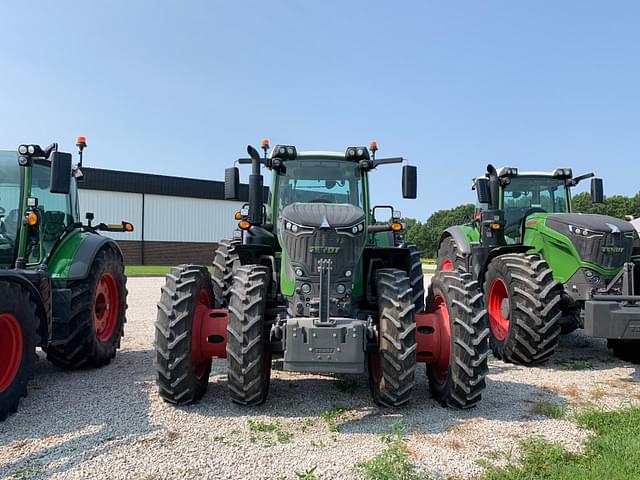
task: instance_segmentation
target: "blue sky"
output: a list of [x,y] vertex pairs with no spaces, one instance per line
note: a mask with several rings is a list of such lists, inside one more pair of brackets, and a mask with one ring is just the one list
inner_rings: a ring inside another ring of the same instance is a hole
[[577,173],[594,170],[605,179],[605,193],[633,194],[640,190],[640,2],[630,1],[457,1],[453,2],[257,1],[149,1],[61,2],[3,2],[0,35],[1,148],[15,148],[20,142],[59,143],[70,150],[78,133],[88,136],[87,165],[222,180],[224,168],[245,152],[247,142],[257,144],[266,136],[273,143],[295,144],[299,149],[342,149],[377,139],[381,156],[404,156],[419,167],[419,198],[415,202],[400,199],[400,168],[395,166],[381,167],[372,176],[374,203],[396,205],[404,214],[424,220],[432,211],[475,200],[469,183],[489,162],[527,169],[548,169],[569,165]]

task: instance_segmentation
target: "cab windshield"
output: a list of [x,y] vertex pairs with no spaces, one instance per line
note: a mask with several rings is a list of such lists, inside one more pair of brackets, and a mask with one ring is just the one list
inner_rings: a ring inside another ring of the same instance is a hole
[[12,263],[14,248],[16,240],[18,227],[20,195],[20,170],[18,165],[16,152],[10,151],[0,151],[0,267],[7,267]]
[[340,160],[305,159],[305,160],[286,161],[286,171],[278,175],[278,218],[283,208],[293,203],[317,203],[348,204],[363,208],[363,181],[361,169],[356,163]]
[[569,212],[568,199],[568,189],[563,180],[550,177],[536,176],[517,176],[511,179],[511,184],[504,186],[503,205],[506,223],[505,234],[513,239],[519,236],[520,224],[524,217],[536,212],[565,213]]

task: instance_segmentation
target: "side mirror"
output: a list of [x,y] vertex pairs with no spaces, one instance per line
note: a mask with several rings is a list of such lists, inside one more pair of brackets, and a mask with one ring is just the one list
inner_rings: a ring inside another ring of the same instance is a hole
[[233,167],[225,169],[225,187],[224,185],[225,200],[234,200],[239,198],[239,188],[240,184],[239,179],[239,169],[236,167]]
[[491,204],[491,197],[489,184],[489,180],[486,178],[477,178],[475,187],[477,195],[478,202],[482,204]]
[[408,199],[417,199],[417,166],[405,165],[402,170],[402,184],[403,198]]
[[602,178],[591,178],[591,199],[592,203],[604,203],[603,182]]
[[[389,206],[374,206],[372,210],[373,223],[389,223],[393,220],[394,216],[394,212],[393,207]],[[380,213],[384,211],[389,213],[388,214]]]
[[50,189],[51,193],[64,194],[70,193],[71,181],[72,156],[70,153],[58,152],[51,152],[51,168]]

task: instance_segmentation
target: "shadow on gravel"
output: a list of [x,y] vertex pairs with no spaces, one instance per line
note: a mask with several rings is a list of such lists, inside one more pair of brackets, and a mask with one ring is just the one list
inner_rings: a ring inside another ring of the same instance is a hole
[[[11,463],[0,466],[0,479],[21,472],[29,472],[28,478],[48,478],[90,459],[107,453],[116,448],[130,444],[141,437],[160,429],[148,423],[148,387],[153,382],[152,351],[124,351],[119,352],[111,364],[100,369],[71,371],[62,370],[48,363],[41,354],[35,377],[30,384],[29,394],[21,403],[18,412],[0,425],[0,449],[9,449],[17,459]],[[31,440],[36,439],[41,446],[46,438],[49,446],[32,450]]]

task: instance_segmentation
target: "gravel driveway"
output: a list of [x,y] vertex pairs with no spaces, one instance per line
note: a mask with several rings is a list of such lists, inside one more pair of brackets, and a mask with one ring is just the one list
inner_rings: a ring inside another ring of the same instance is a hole
[[207,393],[198,405],[177,408],[162,402],[155,391],[152,348],[157,299],[163,278],[131,278],[128,283],[130,294],[126,337],[115,361],[104,369],[69,372],[55,368],[41,357],[28,397],[21,403],[19,412],[0,425],[0,478],[142,478],[147,479],[162,478],[297,478],[296,473],[315,467],[318,478],[358,478],[356,463],[369,459],[385,448],[378,435],[400,420],[406,433],[412,462],[433,477],[472,477],[482,471],[476,460],[505,458],[520,438],[538,434],[577,450],[587,435],[568,420],[553,420],[543,415],[545,405],[566,403],[570,410],[592,404],[614,407],[640,401],[640,368],[612,359],[603,341],[588,339],[576,333],[563,337],[559,351],[551,362],[539,368],[523,368],[492,360],[487,390],[479,407],[465,412],[443,409],[430,398],[423,367],[419,367],[419,380],[411,406],[393,411],[373,406],[365,377],[340,377],[285,373],[274,369],[268,403],[257,408],[244,408],[231,404],[227,391],[224,361],[216,361]]

